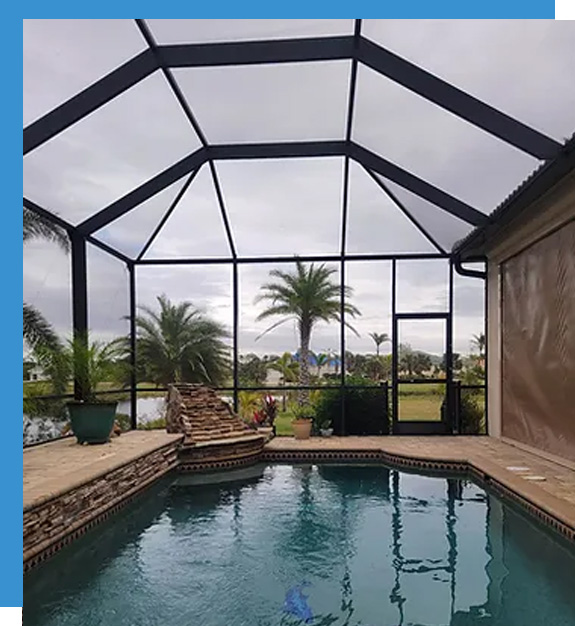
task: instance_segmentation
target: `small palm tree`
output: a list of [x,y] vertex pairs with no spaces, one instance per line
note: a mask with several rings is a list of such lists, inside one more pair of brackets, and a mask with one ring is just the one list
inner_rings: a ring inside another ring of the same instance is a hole
[[480,358],[484,358],[485,354],[486,340],[484,333],[481,333],[472,335],[472,345],[478,350]]
[[[332,277],[336,270],[328,268],[324,264],[317,266],[313,264],[307,266],[297,259],[295,271],[291,272],[272,270],[269,275],[273,280],[262,285],[260,294],[256,299],[256,303],[263,301],[268,302],[268,307],[257,317],[258,321],[272,317],[282,318],[267,329],[264,334],[289,321],[296,321],[300,338],[299,357],[300,362],[299,381],[300,386],[308,386],[310,381],[309,366],[310,342],[313,329],[319,322],[341,321],[340,312],[340,286],[333,282]],[[360,315],[358,309],[347,301],[344,306],[344,312],[352,317]],[[309,403],[309,394],[307,390],[299,390],[298,399],[300,407]],[[352,289],[346,286],[344,292],[348,300],[352,293]],[[350,325],[346,323],[353,331],[357,333]]]
[[[60,365],[54,361],[54,356],[62,350],[63,346],[53,327],[46,319],[39,310],[29,303],[23,303],[23,337],[27,344],[31,348],[51,379],[54,394],[62,394],[66,389],[66,383],[62,383],[63,377],[59,371]],[[67,234],[63,229],[43,216],[39,215],[23,206],[23,244],[37,238],[54,242],[65,252],[69,251],[70,244]]]
[[371,332],[369,335],[375,343],[376,347],[376,354],[379,358],[380,352],[380,345],[385,342],[389,342],[390,339],[387,333],[383,333]]
[[229,336],[223,325],[206,316],[189,302],[174,304],[165,296],[158,296],[159,312],[147,307],[140,307],[144,314],[136,318],[137,338],[137,352],[140,363],[139,371],[142,378],[163,386],[171,383],[188,382],[199,382],[217,385],[226,381],[229,371],[229,349],[224,340]]
[[[285,352],[283,355],[270,364],[270,368],[280,373],[280,383],[282,387],[286,385],[286,383],[292,383],[297,381],[299,370],[299,365],[298,363],[289,352]],[[285,413],[286,407],[286,396],[285,389],[282,398],[282,409]]]
[[314,360],[317,368],[317,373],[318,379],[321,375],[321,369],[328,364],[330,359],[330,355],[323,353],[313,353]]

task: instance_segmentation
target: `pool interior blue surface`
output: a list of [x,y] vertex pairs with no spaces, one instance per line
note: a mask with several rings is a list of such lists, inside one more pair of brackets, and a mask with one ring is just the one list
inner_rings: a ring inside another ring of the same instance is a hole
[[575,626],[575,550],[490,493],[467,481],[399,472],[379,466],[321,465],[272,465],[245,471],[237,481],[207,485],[193,484],[199,478],[168,479],[150,489],[139,500],[24,577],[24,624],[28,626],[289,626],[308,623],[317,626]]

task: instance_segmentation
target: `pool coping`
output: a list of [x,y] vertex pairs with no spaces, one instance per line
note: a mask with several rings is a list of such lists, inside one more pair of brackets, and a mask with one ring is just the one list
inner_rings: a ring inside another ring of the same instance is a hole
[[[496,463],[478,455],[471,459],[459,457],[448,458],[432,457],[426,455],[416,456],[370,448],[351,450],[269,450],[264,449],[262,460],[269,462],[310,462],[314,463],[366,461],[377,462],[397,468],[424,471],[454,472],[457,474],[470,477],[484,486],[488,486],[501,495],[515,503],[534,517],[570,541],[575,542],[575,507],[558,497],[521,478],[521,476],[501,468]],[[571,509],[570,514],[564,509]]]
[[[348,440],[327,447],[312,439],[302,443],[294,440],[268,443],[260,452],[243,458],[188,464],[183,458],[175,458],[166,469],[144,479],[135,487],[120,493],[103,507],[74,521],[63,535],[35,546],[24,553],[24,571],[28,571],[131,502],[155,482],[170,472],[175,473],[221,471],[259,463],[378,463],[392,468],[427,473],[453,473],[458,477],[470,479],[516,505],[530,516],[568,541],[575,542],[575,504],[552,493],[482,454],[471,446],[467,454],[454,450],[452,454],[445,451],[428,449],[417,453],[386,449],[385,441],[353,441]],[[87,477],[83,476],[68,484],[66,488],[44,494],[24,506],[24,515],[103,477],[152,453],[148,450],[133,453],[130,459],[122,459]],[[153,447],[156,452],[173,447],[175,452],[182,449],[182,438],[174,437],[172,441]],[[389,442],[387,448],[397,447]]]

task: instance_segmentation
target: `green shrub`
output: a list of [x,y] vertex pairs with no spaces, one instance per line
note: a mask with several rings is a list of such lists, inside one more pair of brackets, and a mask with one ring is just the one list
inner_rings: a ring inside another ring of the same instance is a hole
[[[317,429],[330,421],[336,435],[381,435],[389,433],[389,424],[388,411],[386,405],[386,393],[384,388],[372,384],[371,388],[357,389],[350,388],[321,390],[315,404],[315,412],[314,427]],[[351,385],[365,385],[370,383],[362,378],[354,378],[347,381]],[[342,421],[342,405],[345,413],[345,425]]]
[[460,412],[461,434],[484,434],[485,428],[484,411],[480,403],[480,399],[476,394],[462,393],[460,403]]

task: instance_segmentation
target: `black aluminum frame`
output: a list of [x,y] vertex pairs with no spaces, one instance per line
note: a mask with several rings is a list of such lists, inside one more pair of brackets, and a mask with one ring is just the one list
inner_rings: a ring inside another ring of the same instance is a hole
[[[72,243],[73,334],[86,334],[88,329],[86,246],[89,242],[126,264],[129,276],[131,364],[136,364],[136,329],[137,267],[148,265],[230,265],[232,270],[233,326],[233,380],[234,408],[238,408],[238,368],[239,290],[238,265],[294,262],[295,256],[238,257],[216,166],[218,160],[339,157],[344,158],[344,181],[342,203],[341,251],[339,255],[311,255],[297,257],[306,262],[340,262],[341,331],[340,335],[341,371],[340,386],[345,388],[345,271],[347,261],[392,261],[392,304],[394,327],[397,322],[396,299],[396,261],[404,259],[448,259],[450,264],[447,347],[447,388],[451,415],[453,280],[453,271],[487,281],[485,273],[463,268],[459,259],[443,248],[391,191],[382,179],[390,180],[448,213],[474,226],[485,226],[490,220],[483,213],[353,141],[352,134],[358,69],[360,64],[386,77],[475,126],[538,159],[551,160],[559,154],[562,145],[362,36],[360,19],[355,20],[354,34],[347,36],[159,46],[145,20],[137,19],[136,24],[147,44],[147,49],[25,128],[23,135],[23,155],[28,154],[155,72],[162,72],[201,144],[200,148],[77,225],[73,225],[25,197],[24,206],[62,226],[69,233]],[[343,140],[214,145],[208,142],[172,72],[172,68],[319,62],[350,59],[351,69],[345,136]],[[352,159],[361,165],[382,191],[419,230],[438,252],[428,254],[350,254],[346,252],[347,214],[350,163]],[[230,251],[230,258],[147,259],[143,258],[199,171],[207,163],[212,177]],[[136,257],[131,258],[98,239],[95,233],[183,177],[188,179]],[[134,370],[131,382],[131,426],[137,427],[136,401],[137,391]],[[392,388],[397,389],[398,356],[395,347],[392,353]]]

